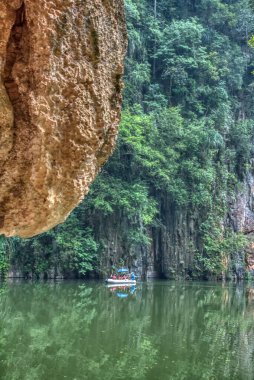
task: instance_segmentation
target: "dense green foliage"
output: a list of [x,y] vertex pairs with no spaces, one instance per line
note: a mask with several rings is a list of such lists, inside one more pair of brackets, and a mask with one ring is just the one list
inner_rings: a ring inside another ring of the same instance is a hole
[[[169,221],[182,212],[195,220],[195,237],[191,240],[187,235],[187,248],[192,251],[193,266],[185,269],[195,274],[218,274],[228,269],[236,251],[241,251],[247,242],[243,236],[232,232],[232,228],[225,219],[236,190],[244,179],[249,167],[254,116],[251,37],[254,32],[254,15],[247,0],[126,0],[126,11],[129,40],[128,54],[126,60],[124,107],[118,143],[115,152],[94,183],[87,198],[65,224],[48,233],[28,241],[13,240],[15,248],[11,256],[12,262],[21,266],[25,272],[42,273],[49,268],[60,268],[65,273],[74,272],[83,275],[95,268],[102,270],[112,237],[104,224],[109,224],[117,230],[117,248],[128,263],[150,249],[153,237],[168,227]],[[162,258],[165,252],[159,252]]]

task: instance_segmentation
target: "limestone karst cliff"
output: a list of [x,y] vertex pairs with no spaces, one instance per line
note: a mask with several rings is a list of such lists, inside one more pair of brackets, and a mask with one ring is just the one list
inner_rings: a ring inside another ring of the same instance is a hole
[[88,1],[72,0],[0,0],[0,68],[1,72],[0,91],[0,233],[10,236],[15,235],[29,237],[45,231],[63,221],[74,207],[79,203],[88,191],[88,187],[100,168],[112,151],[117,133],[121,104],[121,78],[123,71],[123,60],[126,48],[126,35],[123,0],[92,0]]

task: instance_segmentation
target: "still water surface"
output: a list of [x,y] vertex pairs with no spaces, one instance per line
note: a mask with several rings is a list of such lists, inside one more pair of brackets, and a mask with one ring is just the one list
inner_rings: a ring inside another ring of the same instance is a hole
[[178,380],[221,379],[254,380],[254,288],[248,285],[229,285],[202,283],[150,282],[137,285],[136,289],[110,289],[101,283],[65,283],[10,284],[3,286],[0,293],[0,380],[153,380]]

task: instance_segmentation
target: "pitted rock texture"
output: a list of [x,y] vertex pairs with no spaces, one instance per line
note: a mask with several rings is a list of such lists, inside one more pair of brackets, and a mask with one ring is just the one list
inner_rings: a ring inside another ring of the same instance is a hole
[[0,233],[9,236],[31,237],[51,228],[64,220],[75,206],[82,200],[95,176],[112,151],[115,141],[120,114],[123,65],[127,39],[125,26],[123,0],[0,0],[0,177]]

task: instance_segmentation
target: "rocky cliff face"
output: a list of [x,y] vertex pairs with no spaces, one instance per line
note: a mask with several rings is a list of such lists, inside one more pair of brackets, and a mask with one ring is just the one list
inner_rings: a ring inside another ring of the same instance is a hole
[[117,132],[121,102],[121,80],[126,43],[126,33],[122,0],[92,0],[88,1],[72,0],[0,0],[0,196],[0,233],[8,236],[17,235],[24,237],[29,237],[47,230],[64,220],[69,213],[82,199],[87,192],[89,185],[113,149]]
[[247,174],[242,186],[241,190],[238,191],[236,195],[236,200],[232,206],[230,215],[229,216],[229,222],[232,227],[235,231],[239,231],[244,233],[248,237],[249,243],[245,257],[243,257],[237,265],[240,269],[244,267],[254,275],[254,161],[252,158],[251,164],[251,168]]
[[[175,278],[191,278],[189,277],[200,275],[200,272],[196,272],[195,263],[195,252],[202,252],[203,247],[200,237],[200,216],[199,214],[185,208],[178,207],[172,203],[168,197],[162,196],[160,200],[160,224],[147,231],[151,242],[149,246],[145,247],[141,245],[130,247],[126,246],[125,234],[130,228],[127,221],[122,216],[115,214],[106,218],[103,221],[92,218],[93,224],[92,223],[93,230],[97,232],[97,240],[104,241],[104,250],[101,255],[101,268],[102,272],[113,265],[117,266],[124,258],[124,263],[138,274],[144,278],[161,277],[170,279]],[[242,233],[249,239],[249,244],[246,251],[241,250],[235,252],[228,265],[230,269],[230,277],[239,279],[243,278],[246,271],[254,274],[254,162],[252,162],[253,168],[249,170],[239,188],[235,190],[232,199],[228,199],[228,213],[221,222],[222,228],[226,228],[232,231]]]

